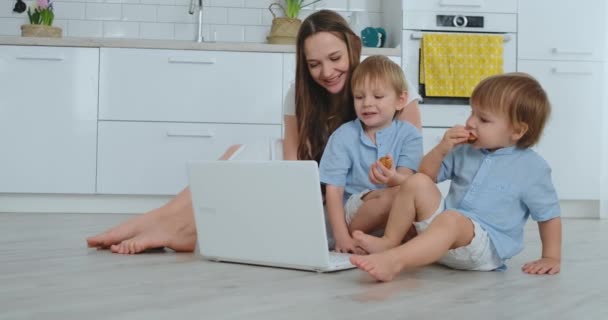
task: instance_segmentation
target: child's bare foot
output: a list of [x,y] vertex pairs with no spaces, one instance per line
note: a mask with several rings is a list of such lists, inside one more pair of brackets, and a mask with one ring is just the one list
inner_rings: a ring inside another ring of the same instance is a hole
[[350,258],[351,263],[360,269],[366,272],[376,280],[385,282],[391,280],[400,273],[401,269],[398,262],[393,257],[390,252],[384,252],[365,256],[357,255],[352,255]]
[[87,238],[88,247],[109,248],[115,253],[132,254],[141,252],[148,249],[162,247],[167,247],[177,251],[192,252],[196,246],[196,231],[193,214],[185,210],[173,213],[166,213],[156,210],[133,218],[107,231],[92,237]]
[[357,230],[353,232],[353,238],[358,246],[360,247],[370,254],[385,251],[398,245],[393,243],[387,239],[366,234],[361,231]]

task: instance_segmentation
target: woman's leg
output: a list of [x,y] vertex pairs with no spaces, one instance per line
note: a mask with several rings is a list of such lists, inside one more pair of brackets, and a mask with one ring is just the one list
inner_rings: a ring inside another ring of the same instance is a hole
[[[115,227],[95,236],[87,238],[88,247],[108,248],[117,253],[132,254],[141,252],[147,249],[162,247],[167,247],[177,251],[193,252],[196,246],[196,230],[194,222],[191,193],[188,186],[165,205],[133,218]],[[220,161],[228,159],[239,149],[241,145],[233,145],[220,157]]]
[[474,225],[470,219],[455,211],[448,211],[441,214],[436,218],[432,222],[428,229],[418,236],[402,245],[383,252],[366,256],[353,255],[350,259],[352,263],[379,281],[389,281],[399,274],[402,270],[427,265],[436,262],[450,250],[468,245],[472,240],[474,236]]

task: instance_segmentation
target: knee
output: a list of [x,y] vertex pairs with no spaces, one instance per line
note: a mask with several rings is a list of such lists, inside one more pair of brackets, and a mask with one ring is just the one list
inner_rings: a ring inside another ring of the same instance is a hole
[[421,189],[419,188],[427,186],[431,185],[435,186],[435,182],[428,177],[427,175],[420,173],[415,173],[415,174],[406,179],[404,183],[403,184],[401,189],[410,190]]
[[449,210],[437,216],[437,218],[433,221],[439,224],[444,224],[452,226],[455,226],[462,222],[466,217],[457,211]]

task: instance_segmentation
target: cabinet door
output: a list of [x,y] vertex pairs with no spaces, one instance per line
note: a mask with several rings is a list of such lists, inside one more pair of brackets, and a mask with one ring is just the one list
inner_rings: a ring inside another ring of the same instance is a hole
[[526,72],[537,78],[546,90],[552,105],[552,112],[540,142],[536,149],[548,162],[552,169],[554,183],[560,199],[593,200],[599,199],[600,180],[599,176],[601,153],[601,120],[603,100],[602,93],[605,89],[603,85],[603,63],[577,62],[535,61],[525,61],[519,60],[519,67],[520,71]]
[[2,148],[0,159],[0,192],[29,193],[95,193],[96,142],[97,126],[98,49],[86,48],[32,47],[0,46],[0,144]]
[[282,120],[281,108],[282,104],[282,53],[206,51],[102,48],[100,60],[100,120],[168,121],[187,122],[280,124]]
[[188,185],[186,163],[192,160],[216,160],[232,145],[252,142],[270,138],[281,138],[281,125],[200,124],[99,121],[98,169],[97,192],[104,194],[176,194]]
[[475,12],[492,13],[515,13],[517,8],[517,0],[402,0],[404,11],[427,11],[440,12],[445,11],[453,13],[454,12],[464,12],[471,13]]
[[606,19],[606,0],[553,1],[549,0],[527,1],[519,1],[518,16],[519,47],[518,58],[523,59],[579,60],[584,61],[603,61],[605,49]]

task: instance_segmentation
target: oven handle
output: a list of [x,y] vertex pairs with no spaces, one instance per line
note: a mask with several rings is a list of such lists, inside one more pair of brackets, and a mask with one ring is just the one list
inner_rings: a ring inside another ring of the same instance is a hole
[[[410,38],[413,40],[417,40],[422,39],[423,35],[423,32],[416,32],[412,33]],[[511,40],[511,36],[509,35],[504,35],[504,42],[507,42]]]

